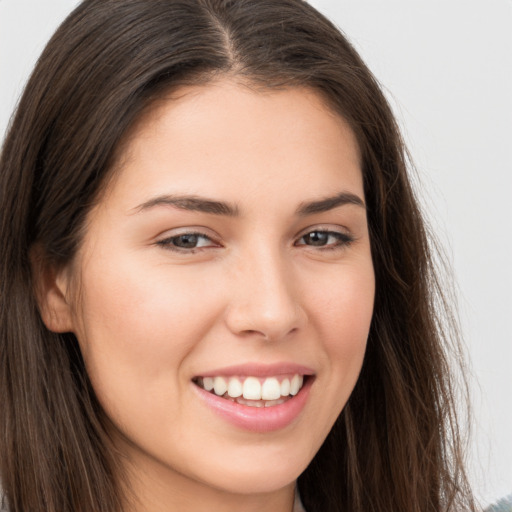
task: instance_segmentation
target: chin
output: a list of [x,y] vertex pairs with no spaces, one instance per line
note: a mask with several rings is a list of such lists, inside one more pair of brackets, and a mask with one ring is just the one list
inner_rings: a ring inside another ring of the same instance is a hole
[[267,467],[263,468],[249,468],[245,471],[234,474],[225,475],[219,478],[214,482],[210,481],[209,485],[223,490],[226,492],[236,494],[263,494],[272,493],[291,485],[294,485],[297,478],[307,466],[298,469],[295,467],[282,467],[276,468],[274,463],[272,468]]
[[[294,484],[299,475],[306,469],[311,459],[306,453],[298,453],[275,456],[271,454],[264,455],[264,446],[256,456],[247,455],[231,456],[227,454],[223,461],[217,462],[209,460],[202,464],[201,475],[197,475],[206,485],[229,493],[240,494],[260,494],[271,493]],[[262,444],[266,443],[262,439]]]

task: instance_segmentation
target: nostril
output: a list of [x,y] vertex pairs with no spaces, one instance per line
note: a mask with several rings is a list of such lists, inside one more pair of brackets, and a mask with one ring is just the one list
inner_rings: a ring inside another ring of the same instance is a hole
[[258,307],[258,303],[254,303],[247,305],[236,305],[226,312],[226,324],[230,331],[244,339],[262,340],[270,342],[281,340],[297,333],[303,327],[306,322],[306,313],[297,305],[290,305],[286,308],[282,307],[271,310]]

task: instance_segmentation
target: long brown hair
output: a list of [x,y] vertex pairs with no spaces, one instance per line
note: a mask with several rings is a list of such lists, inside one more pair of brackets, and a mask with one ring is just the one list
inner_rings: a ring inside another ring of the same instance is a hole
[[302,0],[84,0],[59,28],[40,58],[17,109],[4,143],[0,165],[0,466],[2,484],[12,512],[120,511],[125,496],[118,458],[106,434],[105,419],[92,391],[74,335],[50,333],[42,323],[34,296],[29,253],[36,245],[49,263],[63,265],[71,261],[79,245],[85,217],[111,173],[123,137],[145,109],[165,92],[184,84],[204,84],[225,74],[263,88],[302,86],[318,91],[333,110],[350,123],[360,146],[376,285],[375,307],[364,364],[355,390],[324,444],[297,484],[308,512],[428,512],[474,510],[463,467],[463,456],[455,415],[455,395],[446,349],[454,346],[440,284],[436,276],[424,222],[408,178],[406,154],[394,117],[374,78],[339,29]]

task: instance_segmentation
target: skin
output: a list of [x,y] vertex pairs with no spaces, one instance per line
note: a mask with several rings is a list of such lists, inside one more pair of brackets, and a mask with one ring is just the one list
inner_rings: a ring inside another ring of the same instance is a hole
[[[158,102],[136,126],[124,145],[115,176],[96,207],[90,212],[83,244],[71,265],[45,277],[42,311],[47,327],[56,331],[73,331],[77,336],[91,382],[99,400],[114,426],[112,436],[124,455],[134,497],[125,509],[136,511],[291,511],[296,478],[308,466],[352,392],[361,368],[373,309],[374,280],[358,146],[350,127],[312,91],[298,88],[260,92],[225,79],[209,85],[183,88]],[[211,370],[237,364],[291,362],[313,368],[315,377],[306,405],[297,418],[284,429],[258,434],[232,425],[200,401],[191,378]],[[185,195],[225,202],[238,211],[236,216],[188,210],[150,202],[163,195]],[[296,214],[304,203],[321,200],[346,192],[359,197],[363,205],[345,204],[317,213]],[[175,245],[179,234],[202,232],[197,249],[181,249]],[[317,231],[339,233],[322,238],[324,245],[313,245],[307,234]]]

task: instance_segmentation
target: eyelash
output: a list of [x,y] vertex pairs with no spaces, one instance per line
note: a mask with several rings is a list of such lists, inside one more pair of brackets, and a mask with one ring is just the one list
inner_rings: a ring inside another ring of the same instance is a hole
[[[354,237],[346,233],[324,229],[317,229],[310,231],[300,237],[299,241],[309,236],[310,237],[313,235],[327,235],[327,240],[331,237],[336,239],[336,242],[333,244],[314,246],[316,245],[310,245],[310,247],[317,247],[318,250],[327,251],[339,250],[349,246],[355,241]],[[297,242],[293,245],[308,245],[306,244],[298,244]]]
[[193,254],[209,246],[201,247],[189,247],[191,248],[181,247],[177,246],[175,243],[178,239],[186,237],[196,237],[204,240],[208,240],[212,244],[216,244],[209,236],[199,232],[186,232],[156,242],[156,244],[163,247],[168,250],[180,253]]
[[[342,249],[351,245],[355,240],[354,236],[342,232],[319,228],[310,231],[302,235],[293,246],[301,246],[312,247],[320,251],[333,251]],[[172,236],[156,242],[157,245],[174,252],[185,254],[194,254],[207,248],[211,248],[220,247],[208,235],[198,232],[185,232],[178,235]],[[327,240],[332,237],[336,239],[335,244],[321,245],[316,246],[298,242],[313,235],[319,235],[323,236],[327,235]],[[195,237],[199,239],[207,240],[211,243],[202,247],[180,247],[175,243],[179,238],[187,237],[191,238]]]

